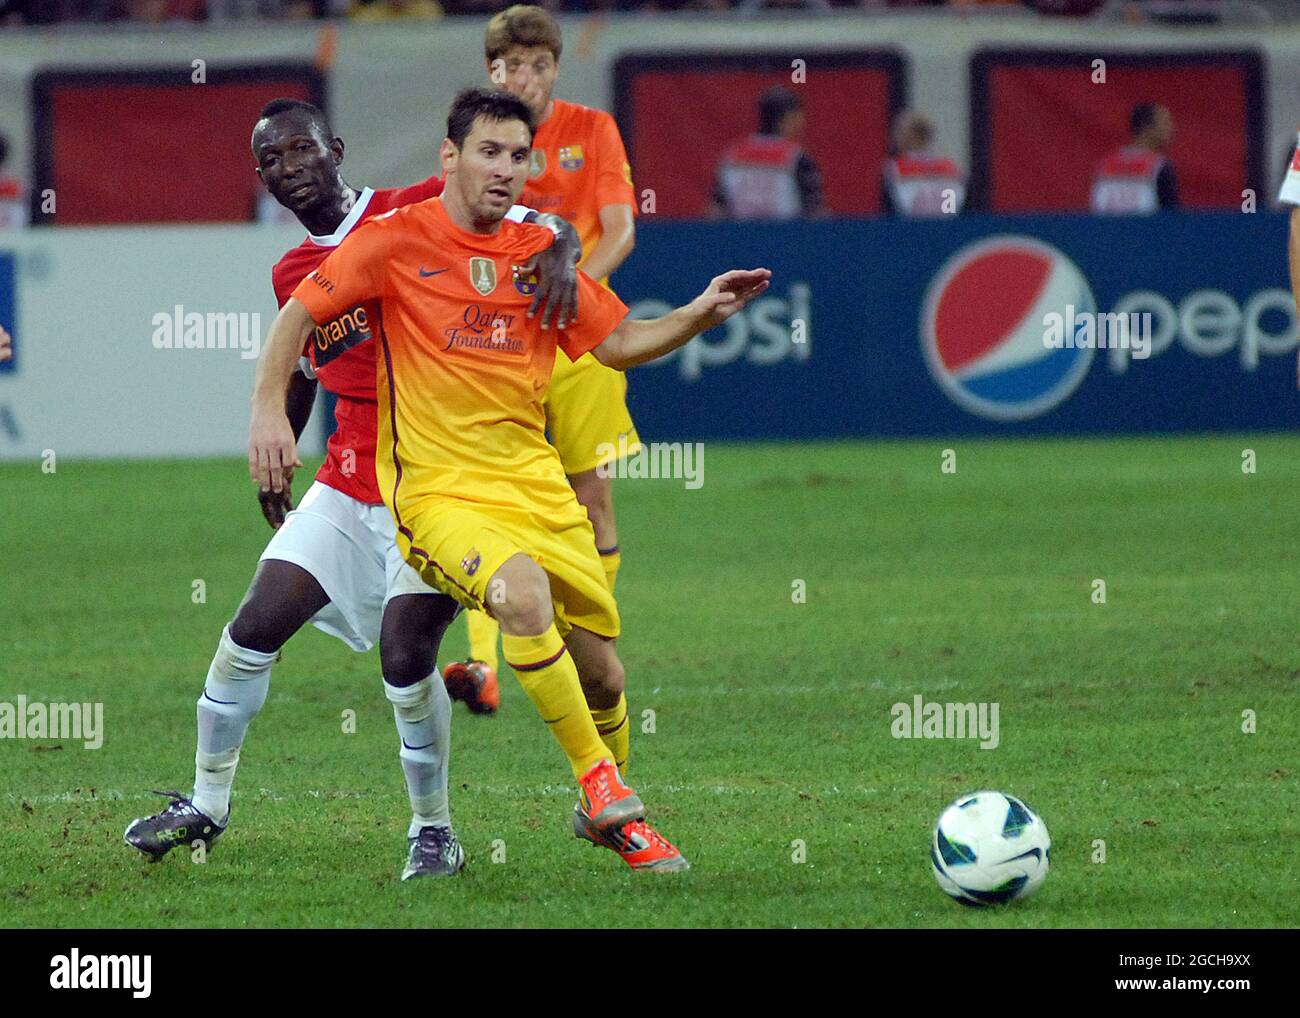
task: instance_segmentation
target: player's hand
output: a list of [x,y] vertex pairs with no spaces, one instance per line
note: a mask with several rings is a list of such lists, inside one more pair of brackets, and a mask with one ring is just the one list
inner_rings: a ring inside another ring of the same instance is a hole
[[286,479],[283,491],[278,493],[271,491],[260,490],[258,495],[262,513],[272,529],[277,530],[284,524],[288,512],[293,509],[292,494],[290,488],[291,477]]
[[301,466],[292,429],[284,412],[280,410],[266,412],[255,410],[250,424],[249,453],[250,476],[263,492],[288,493],[294,469]]
[[770,283],[771,271],[764,267],[751,270],[732,270],[713,278],[704,292],[690,303],[689,307],[698,317],[700,324],[699,332],[706,331],[725,321],[740,310],[749,302],[766,291]]
[[541,327],[546,330],[553,321],[557,328],[562,329],[576,322],[578,277],[577,263],[582,253],[581,241],[575,229],[560,217],[550,214],[539,214],[533,222],[552,228],[556,233],[555,241],[521,268],[526,273],[537,272],[539,280],[534,299],[527,313],[530,318],[540,313]]
[[12,358],[12,336],[0,325],[0,362],[6,361]]

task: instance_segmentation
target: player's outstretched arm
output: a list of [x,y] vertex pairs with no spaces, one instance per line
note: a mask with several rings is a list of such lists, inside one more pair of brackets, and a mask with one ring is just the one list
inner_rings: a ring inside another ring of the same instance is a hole
[[315,325],[305,306],[295,298],[289,298],[274,320],[258,361],[253,392],[249,444],[249,466],[251,479],[264,491],[282,492],[294,469],[302,465],[297,454],[294,432],[286,413],[285,398],[288,385],[304,346]]
[[620,371],[663,356],[683,345],[696,335],[717,326],[736,313],[768,288],[771,272],[766,267],[750,270],[732,270],[714,278],[704,292],[688,304],[656,319],[623,321],[608,338],[595,347],[592,352],[601,363]]
[[12,339],[9,333],[5,330],[3,326],[0,326],[0,363],[9,360],[12,356]]

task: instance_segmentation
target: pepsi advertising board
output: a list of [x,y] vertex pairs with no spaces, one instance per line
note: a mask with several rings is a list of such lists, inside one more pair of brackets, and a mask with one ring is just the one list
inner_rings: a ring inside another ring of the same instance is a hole
[[972,434],[1109,434],[1290,428],[1300,417],[1296,379],[1297,313],[1287,283],[1285,214],[1185,213],[1126,218],[969,216],[926,222],[867,220],[756,224],[640,223],[636,250],[612,282],[634,316],[650,317],[688,300],[725,268],[767,266],[775,272],[770,291],[735,317],[670,356],[630,373],[630,402],[639,431],[645,439],[812,438]]

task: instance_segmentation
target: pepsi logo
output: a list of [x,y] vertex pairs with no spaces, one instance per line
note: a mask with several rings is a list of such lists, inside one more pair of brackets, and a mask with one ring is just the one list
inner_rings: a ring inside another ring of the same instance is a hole
[[1089,347],[1053,349],[1044,342],[1046,315],[1064,315],[1071,304],[1076,313],[1096,311],[1096,300],[1082,271],[1060,251],[1033,238],[1003,234],[961,248],[940,269],[928,288],[923,306],[920,335],[927,366],[939,387],[958,405],[972,414],[995,421],[1021,421],[1041,416],[1068,399],[1086,376],[1096,350]]

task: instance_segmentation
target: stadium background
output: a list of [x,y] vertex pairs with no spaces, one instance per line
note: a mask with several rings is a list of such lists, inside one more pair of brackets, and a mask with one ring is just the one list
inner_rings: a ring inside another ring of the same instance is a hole
[[[567,19],[561,90],[567,98],[616,111],[628,140],[638,195],[653,194],[654,213],[640,212],[638,246],[615,282],[637,313],[681,301],[721,262],[769,262],[778,272],[770,302],[668,362],[632,372],[632,404],[647,436],[662,439],[1286,427],[1297,409],[1289,362],[1296,329],[1286,289],[1282,219],[1272,201],[1294,139],[1300,98],[1300,25],[1179,27],[1012,16],[915,15],[728,19],[675,16]],[[480,79],[481,20],[451,17],[430,26],[266,24],[186,30],[6,30],[0,41],[0,123],[12,141],[8,172],[26,178],[35,206],[45,185],[54,187],[56,215],[34,208],[33,222],[64,224],[5,236],[0,247],[0,319],[15,333],[18,357],[0,376],[0,456],[26,458],[53,447],[69,455],[206,455],[240,451],[252,360],[230,351],[158,351],[151,345],[155,314],[185,311],[259,313],[265,330],[275,309],[266,273],[273,256],[298,240],[299,229],[219,221],[250,218],[257,190],[245,147],[250,110],[269,94],[318,92],[348,145],[346,172],[352,183],[391,187],[429,174],[445,108],[456,88]],[[1219,357],[1191,352],[1181,338],[1120,380],[1097,359],[1075,395],[1025,424],[990,423],[952,404],[923,367],[923,296],[948,257],[971,241],[1001,233],[1041,238],[1076,263],[1105,311],[1132,291],[1156,291],[1176,310],[1189,293],[1220,290],[1233,305],[1204,327],[1234,334]],[[701,224],[712,168],[724,144],[752,129],[754,100],[762,86],[788,79],[794,61],[806,62],[807,145],[823,168],[832,220],[778,225]],[[1178,128],[1172,152],[1188,212],[1102,227],[1082,214],[1095,161],[1123,140],[1128,107],[1145,97],[1168,103]],[[875,216],[890,114],[906,103],[933,117],[939,146],[971,174],[971,212],[945,223],[887,222]],[[789,343],[790,308],[802,301],[811,311],[806,345]],[[1091,83],[1089,61],[1108,60],[1108,82]],[[192,84],[194,61],[203,61],[206,84]],[[1248,188],[1258,211],[1241,214]]]
[[[696,865],[684,888],[623,881],[612,860],[577,850],[563,827],[573,793],[512,678],[498,718],[455,717],[452,810],[473,862],[460,885],[402,897],[396,888],[405,806],[375,655],[351,655],[314,630],[292,640],[247,747],[235,799],[240,818],[207,865],[147,867],[123,855],[122,826],[157,805],[147,788],[188,786],[194,697],[220,626],[234,610],[267,534],[242,466],[253,361],[232,350],[155,350],[153,317],[174,310],[273,315],[269,267],[302,229],[210,220],[213,202],[251,210],[254,182],[244,149],[253,109],[285,80],[321,89],[355,184],[394,185],[427,176],[453,90],[481,79],[482,16],[416,27],[375,24],[9,29],[0,34],[0,125],[14,144],[8,171],[34,185],[47,170],[69,175],[53,224],[0,236],[0,321],[15,334],[16,359],[0,370],[0,584],[0,697],[105,702],[105,749],[0,744],[0,923],[22,925],[480,925],[1276,926],[1293,924],[1297,602],[1295,314],[1286,287],[1286,218],[1273,201],[1300,115],[1300,27],[1276,4],[1271,24],[1178,25],[1037,18],[1024,12],[568,18],[559,95],[621,112],[637,184],[659,198],[614,286],[642,311],[689,297],[720,266],[768,264],[777,272],[769,302],[662,364],[631,374],[632,407],[644,439],[706,442],[706,483],[617,481],[625,569],[619,578],[634,729],[632,775]],[[1096,354],[1074,389],[1023,421],[1002,421],[964,410],[931,373],[924,350],[926,298],[948,262],[974,242],[1008,236],[1045,244],[1076,266],[1102,310],[1133,296],[1169,305],[1167,346],[1143,364]],[[811,223],[706,223],[693,210],[712,151],[751,130],[751,97],[795,60],[806,60],[809,121],[838,215]],[[1054,833],[1053,877],[1024,909],[994,915],[958,910],[932,885],[926,839],[943,803],[975,787],[1004,787],[1037,807]],[[1100,220],[1081,212],[1093,161],[1122,140],[1129,105],[1139,96],[1170,104],[1188,209],[1145,218]],[[972,173],[974,210],[945,221],[900,223],[873,215],[888,114],[904,101],[935,119],[939,144]],[[890,706],[920,696],[1003,704],[1000,748],[891,738]],[[979,98],[979,78],[1028,54],[1051,74],[1105,56],[1109,83],[1066,92],[1040,87]],[[94,93],[108,70],[167,85],[183,115]],[[619,81],[658,68],[646,109],[671,115],[649,128]],[[675,79],[724,67],[744,81],[673,95]],[[233,92],[250,72],[281,76],[268,95]],[[104,222],[166,206],[173,222]],[[356,709],[358,733],[339,743],[339,711]],[[510,866],[489,864],[497,837],[508,843]],[[1258,734],[1241,734],[1245,708],[1260,717]],[[208,84],[190,84],[194,60],[205,60]],[[1097,577],[1109,581],[1109,608],[1095,601]],[[1098,838],[1113,861],[1095,866]]]

